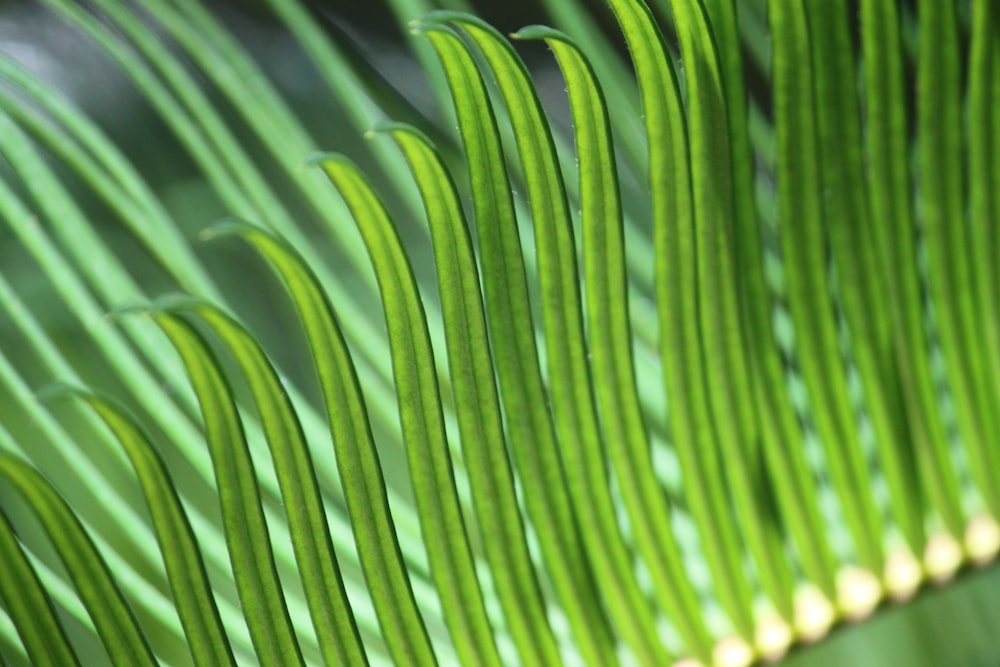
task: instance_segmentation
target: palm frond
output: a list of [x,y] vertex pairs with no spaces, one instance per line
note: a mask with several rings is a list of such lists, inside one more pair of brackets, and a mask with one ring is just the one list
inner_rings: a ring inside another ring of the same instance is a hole
[[[129,80],[195,171],[200,204],[179,207],[75,104],[11,56],[0,56],[0,241],[31,259],[0,268],[0,568],[0,664],[658,665],[747,665],[824,635],[833,627],[1000,552],[1000,392],[1000,284],[996,154],[1000,154],[1000,39],[993,0],[858,3],[835,1],[611,0],[605,17],[570,2],[541,2],[560,29],[532,25],[507,38],[459,2],[392,1],[440,109],[389,119],[379,81],[296,0],[264,2],[315,68],[351,128],[326,147],[222,17],[196,0],[41,0],[49,18],[78,31]],[[547,44],[567,88],[568,112],[553,111],[537,72],[524,63],[534,40]],[[248,262],[226,242],[195,246],[196,238],[242,238],[265,262]],[[433,129],[403,124],[442,118]]]

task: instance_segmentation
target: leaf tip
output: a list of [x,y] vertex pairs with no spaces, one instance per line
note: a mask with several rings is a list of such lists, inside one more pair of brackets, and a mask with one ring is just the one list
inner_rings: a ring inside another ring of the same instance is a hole
[[184,293],[167,293],[156,297],[148,307],[147,312],[154,314],[174,314],[179,312],[193,310],[198,308],[207,304],[206,300]]
[[235,217],[224,217],[213,222],[199,232],[198,236],[201,241],[212,241],[221,238],[233,236],[243,236],[249,233],[260,230],[259,226],[241,218]]
[[35,393],[36,399],[43,403],[49,403],[61,400],[81,397],[89,394],[90,392],[80,387],[61,381],[57,381],[40,387]]
[[547,40],[554,39],[565,40],[566,36],[561,32],[545,25],[528,25],[509,35],[511,39],[524,41],[533,40]]
[[133,315],[147,315],[151,312],[150,304],[146,303],[128,303],[113,308],[106,313],[104,317],[110,322],[117,322],[125,317]]
[[332,161],[337,161],[341,156],[334,153],[322,151],[317,151],[308,155],[303,162],[301,166],[308,167],[321,166]]

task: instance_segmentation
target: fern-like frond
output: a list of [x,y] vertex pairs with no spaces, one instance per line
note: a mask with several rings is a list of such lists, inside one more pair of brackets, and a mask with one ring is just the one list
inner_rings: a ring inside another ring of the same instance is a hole
[[[1000,552],[999,274],[1000,34],[993,0],[890,2],[845,0],[611,0],[603,17],[574,2],[541,2],[560,29],[532,25],[507,38],[458,0],[390,2],[440,110],[383,94],[386,82],[296,0],[263,2],[297,44],[343,115],[336,132],[304,121],[276,78],[200,0],[37,0],[122,72],[195,172],[181,202],[143,175],[141,152],[116,142],[54,87],[5,54],[0,65],[0,448],[0,665],[225,665],[747,665],[825,635],[831,628]],[[549,47],[569,108],[560,113],[534,64],[533,41]],[[245,262],[232,238],[240,237],[264,262]]]

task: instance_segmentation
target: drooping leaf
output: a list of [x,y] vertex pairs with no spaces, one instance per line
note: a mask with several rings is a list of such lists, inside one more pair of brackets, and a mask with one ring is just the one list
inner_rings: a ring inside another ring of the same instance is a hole
[[0,578],[0,600],[17,629],[28,658],[32,664],[42,667],[79,667],[80,661],[57,618],[51,601],[36,573],[26,557],[10,522],[4,514],[0,511],[0,561],[3,565],[5,575]]
[[46,389],[49,397],[64,393],[81,398],[107,424],[125,451],[137,474],[153,521],[171,585],[171,589],[189,648],[196,665],[209,666],[236,665],[235,660],[217,609],[195,536],[164,462],[151,443],[149,438],[123,408],[93,393],[64,386]]
[[201,406],[205,422],[205,438],[209,446],[218,487],[224,491],[219,498],[233,573],[254,647],[261,662],[271,664],[304,665],[300,647],[295,637],[277,573],[254,470],[235,403],[228,384],[218,366],[218,362],[201,335],[187,322],[167,312],[153,311],[151,315],[167,335],[181,357]]
[[313,351],[313,359],[323,390],[337,454],[337,460],[360,560],[385,639],[396,662],[423,666],[436,664],[433,649],[417,607],[397,540],[386,494],[386,486],[369,424],[358,378],[331,305],[314,275],[290,248],[264,231],[244,223],[229,221],[215,226],[211,230],[214,235],[240,234],[260,252],[282,278],[295,304]]
[[426,320],[410,265],[397,234],[381,202],[357,167],[341,156],[317,156],[317,160],[351,208],[366,243],[381,289],[399,403],[400,416],[421,526],[435,584],[442,599],[442,609],[460,659],[467,662],[498,666],[500,658],[487,617],[457,493],[445,434],[440,395]]
[[12,455],[0,455],[0,476],[18,491],[41,521],[91,617],[111,663],[117,667],[153,665],[157,664],[145,637],[106,563],[71,508],[33,467]]
[[[443,26],[428,25],[419,27],[437,50],[451,88],[470,175],[486,310],[503,408],[508,415],[524,415],[522,419],[508,420],[507,429],[521,483],[525,489],[525,504],[536,531],[548,537],[540,542],[549,575],[570,624],[578,648],[589,665],[609,665],[615,663],[610,626],[600,607],[598,578],[608,561],[598,556],[592,575],[586,552],[586,533],[577,527],[594,523],[577,523],[542,379],[529,300],[525,266],[499,134],[483,80],[471,55],[455,33]],[[608,602],[614,616],[632,628],[631,613],[614,595]],[[591,544],[599,553],[603,546]]]

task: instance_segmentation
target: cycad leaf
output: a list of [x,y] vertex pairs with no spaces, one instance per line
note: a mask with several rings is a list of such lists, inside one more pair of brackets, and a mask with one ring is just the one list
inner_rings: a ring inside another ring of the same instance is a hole
[[[720,55],[703,4],[686,0],[674,0],[672,7],[684,61],[695,64],[686,71],[692,186],[699,283],[699,320],[709,401],[739,524],[758,571],[761,586],[783,617],[791,619],[794,580],[783,545],[784,536],[773,519],[760,488],[769,483],[759,451],[759,418],[756,413],[755,393],[761,389],[750,373],[753,367],[748,358],[749,345],[745,333],[746,324],[739,300],[736,245],[735,206],[730,128]],[[738,48],[736,44],[726,44],[731,49]]]
[[[902,37],[898,9],[891,3],[867,0],[861,3],[862,43],[866,81],[880,81],[880,85],[865,85],[865,105],[867,125],[868,192],[873,223],[874,241],[891,290],[890,304],[893,310],[893,362],[896,368],[894,384],[898,385],[912,440],[921,468],[923,486],[934,505],[943,508],[954,508],[952,477],[947,433],[929,361],[930,340],[925,328],[922,278],[917,256],[917,233],[911,194],[909,162],[909,133],[905,107],[897,102],[904,97],[904,70]],[[955,510],[951,509],[948,525],[954,525]]]
[[[764,470],[757,468],[754,475],[757,496],[775,496],[779,514],[796,546],[804,574],[832,599],[836,596],[836,565],[818,506],[818,486],[804,456],[802,433],[788,387],[785,367],[772,325],[773,307],[772,296],[767,284],[761,222],[754,197],[754,157],[751,146],[748,113],[747,87],[737,27],[737,3],[740,11],[740,27],[746,30],[751,23],[748,16],[754,10],[735,0],[707,0],[704,4],[719,53],[719,75],[728,112],[728,143],[730,148],[736,271],[748,348],[747,358],[755,382],[754,399],[757,406]],[[747,46],[759,45],[762,40],[754,39]]]
[[[645,520],[635,501],[636,482],[629,477],[635,472],[622,449],[605,452],[594,403],[594,387],[586,359],[587,349],[583,333],[582,310],[572,222],[549,128],[524,64],[496,29],[469,15],[442,12],[429,15],[423,21],[453,24],[469,35],[483,54],[506,102],[525,175],[535,235],[551,398],[571,491],[579,511],[585,508],[590,517],[577,519],[587,526],[600,526],[604,532],[599,543],[587,545],[599,577],[612,576],[624,594],[617,604],[628,602],[628,613],[607,600],[620,630],[643,662],[663,663],[667,657],[648,613],[648,605],[634,580],[634,574],[618,533],[604,462],[609,453],[619,475],[632,521],[638,526]],[[671,545],[674,540],[670,531],[655,535]],[[660,561],[643,554],[652,568]],[[647,464],[645,473],[653,474]]]
[[[604,544],[584,545],[585,532],[578,529],[543,384],[529,300],[524,261],[499,134],[484,84],[473,58],[455,33],[442,25],[420,26],[441,58],[450,85],[467,158],[477,230],[486,309],[503,407],[507,415],[523,415],[522,419],[508,419],[507,429],[531,521],[538,533],[548,537],[540,542],[548,573],[571,626],[576,643],[587,665],[614,665],[613,636],[600,606],[599,593],[585,552],[591,548],[599,555]],[[632,628],[628,607],[619,602],[615,585],[607,602],[615,616]],[[608,560],[599,558],[594,561],[595,574],[604,570]],[[610,587],[615,578],[598,575]],[[581,518],[586,510],[577,505]],[[594,525],[591,520],[578,525]]]
[[189,324],[177,316],[166,312],[154,311],[151,315],[171,340],[181,357],[201,406],[205,422],[207,442],[212,456],[227,542],[235,581],[256,653],[262,664],[303,665],[303,658],[292,628],[275,565],[252,462],[232,394],[214,355],[201,335]]
[[829,282],[826,243],[821,225],[822,205],[819,178],[817,132],[809,36],[804,2],[770,2],[769,9],[773,39],[774,98],[778,147],[778,185],[782,249],[788,288],[788,303],[795,329],[797,355],[809,395],[812,412],[824,449],[831,479],[839,496],[846,523],[852,535],[861,564],[874,572],[882,572],[884,563],[883,524],[872,494],[872,477],[858,438],[853,409],[849,399],[844,365],[837,336],[832,293]]
[[340,156],[318,156],[318,161],[351,208],[365,241],[380,284],[390,344],[400,414],[412,480],[433,579],[441,597],[443,612],[460,659],[471,664],[499,665],[500,657],[487,618],[457,493],[446,438],[439,390],[426,320],[410,265],[397,234],[381,202],[357,167]]
[[0,578],[0,599],[6,612],[14,623],[31,664],[41,667],[79,667],[81,663],[56,616],[52,603],[17,539],[12,526],[6,516],[0,511],[0,561],[4,574]]
[[[920,16],[918,62],[918,154],[920,194],[918,213],[923,224],[928,262],[927,281],[951,391],[955,399],[958,420],[968,453],[972,475],[985,499],[993,501],[1000,493],[1000,457],[995,446],[998,425],[996,405],[996,349],[987,352],[996,336],[996,303],[984,303],[981,293],[990,282],[977,284],[972,258],[985,251],[972,245],[971,228],[987,229],[996,226],[995,217],[978,217],[968,222],[963,196],[967,182],[990,178],[989,164],[985,174],[965,174],[962,135],[964,116],[961,77],[960,37],[956,9],[949,2],[918,2]],[[987,50],[991,31],[995,36],[995,21],[987,18],[975,45],[980,51]],[[970,109],[969,128],[977,121],[989,123],[980,110],[983,100]],[[972,186],[974,212],[983,215],[981,186]],[[979,231],[975,240],[989,247],[988,232]],[[971,139],[985,146],[989,141],[972,130]],[[973,76],[990,76],[988,67]],[[989,56],[985,54],[978,58],[983,65]],[[984,81],[975,87],[984,92]],[[977,156],[970,144],[971,156]]]
[[[857,364],[876,443],[880,467],[890,491],[892,513],[911,549],[920,554],[925,546],[924,513],[917,471],[911,468],[908,453],[909,432],[902,420],[906,416],[893,396],[895,365],[890,353],[889,322],[893,311],[889,305],[888,282],[896,277],[885,272],[869,214],[862,155],[861,124],[853,75],[855,69],[846,4],[838,0],[817,5],[809,15],[817,117],[821,190],[824,194],[823,220],[837,269],[837,290],[851,336],[851,351]],[[962,524],[955,495],[938,497],[946,523],[953,530]],[[934,465],[937,476],[946,481],[953,473],[943,460]]]
[[527,546],[504,436],[477,270],[469,233],[455,187],[439,155],[423,136],[406,126],[392,125],[381,127],[397,141],[409,163],[424,199],[433,239],[451,375],[463,451],[478,522],[497,593],[523,665],[543,665],[559,663],[559,653],[545,613],[544,603]]
[[[520,30],[517,37],[545,39],[557,57],[566,80],[574,122],[580,182],[583,243],[583,272],[592,370],[601,421],[609,443],[621,443],[633,469],[652,471],[650,444],[639,401],[635,376],[629,322],[621,206],[606,104],[589,61],[563,33],[539,27]],[[642,553],[658,559],[650,568],[658,598],[669,618],[680,630],[690,651],[699,656],[708,656],[712,643],[704,624],[698,599],[682,564],[679,549],[663,536],[673,534],[668,515],[662,511],[663,492],[653,475],[644,474],[622,481],[624,486],[635,480],[639,496],[634,500],[648,519],[633,528]],[[663,546],[658,550],[646,540]]]
[[629,45],[643,100],[650,156],[649,172],[655,245],[657,261],[656,279],[664,382],[670,403],[671,431],[684,478],[684,492],[701,536],[705,558],[713,574],[714,591],[739,633],[752,638],[751,594],[742,569],[742,550],[725,493],[726,485],[709,407],[698,320],[699,316],[696,286],[699,282],[687,132],[678,84],[661,35],[645,5],[628,0],[611,4]]
[[[972,276],[976,289],[977,300],[975,310],[978,320],[975,330],[982,333],[974,338],[981,343],[983,372],[988,379],[1000,377],[1000,282],[995,280],[995,269],[1000,231],[1000,193],[996,189],[996,183],[1000,182],[1000,169],[996,157],[996,135],[1000,133],[1000,113],[993,95],[1000,90],[1000,37],[997,30],[1000,12],[996,3],[980,0],[973,3],[972,32],[970,50],[968,97],[968,119],[969,209]],[[1000,404],[1000,392],[995,381],[988,380],[979,387],[985,394],[986,407],[983,416],[988,430],[986,441],[997,442],[1000,437],[1000,413],[988,407]],[[995,473],[984,482],[983,494],[987,506],[994,515],[1000,515],[1000,472]]]
[[213,235],[240,234],[267,259],[283,280],[295,304],[313,351],[312,355],[325,398],[335,444],[337,462],[363,571],[390,653],[397,663],[424,667],[436,664],[430,641],[414,599],[390,513],[382,470],[371,432],[359,382],[332,307],[314,275],[289,247],[263,230],[244,223],[228,221],[210,228]]
[[130,608],[114,580],[108,567],[81,523],[66,502],[36,470],[24,462],[10,455],[1,455],[0,460],[0,476],[17,489],[34,511],[55,547],[93,621],[111,662],[116,667],[152,667],[157,664]]
[[211,666],[235,665],[235,661],[212,594],[210,585],[194,534],[163,460],[136,422],[110,400],[85,391],[58,387],[45,390],[48,396],[66,392],[82,399],[98,414],[115,435],[131,461],[143,490],[163,556],[174,599],[190,651],[196,665]]
[[171,303],[170,311],[177,314],[192,313],[206,323],[225,344],[238,363],[254,397],[274,463],[301,579],[323,657],[330,664],[367,665],[368,661],[350,605],[333,548],[315,471],[301,427],[277,373],[252,335],[234,320],[215,306],[196,300],[184,300]]

